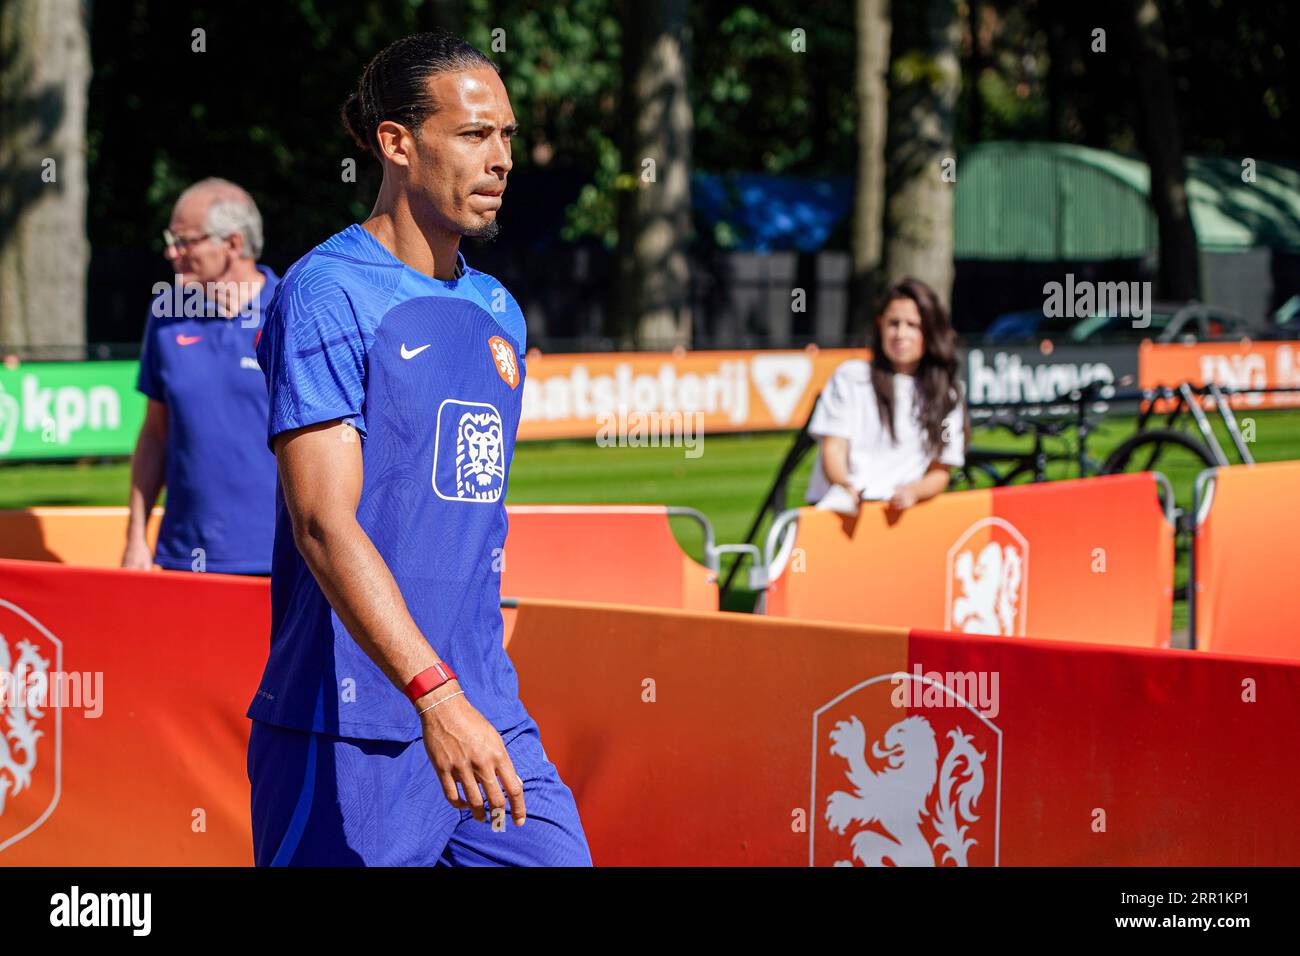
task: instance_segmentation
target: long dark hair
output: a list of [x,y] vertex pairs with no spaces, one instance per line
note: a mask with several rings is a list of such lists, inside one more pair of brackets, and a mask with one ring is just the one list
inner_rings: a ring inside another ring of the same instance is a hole
[[416,134],[421,122],[437,110],[429,96],[427,82],[430,77],[442,73],[485,68],[497,70],[497,66],[483,53],[466,41],[446,31],[439,30],[411,35],[391,43],[373,58],[363,71],[356,90],[343,105],[341,115],[344,126],[358,144],[380,159],[377,137],[377,127],[387,119],[400,123]]
[[943,422],[959,401],[958,385],[959,369],[956,334],[951,326],[947,312],[936,293],[922,280],[905,277],[888,288],[880,298],[872,333],[872,379],[881,420],[894,441],[894,368],[884,352],[881,317],[891,302],[905,297],[915,303],[921,316],[924,352],[915,375],[917,412],[929,452],[936,454],[943,445]]

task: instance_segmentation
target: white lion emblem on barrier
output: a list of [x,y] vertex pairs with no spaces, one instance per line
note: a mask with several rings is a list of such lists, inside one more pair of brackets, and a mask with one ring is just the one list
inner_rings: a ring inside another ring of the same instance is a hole
[[7,800],[30,786],[38,757],[37,741],[45,734],[36,725],[45,715],[44,709],[35,705],[44,697],[48,682],[49,661],[41,657],[35,644],[25,640],[17,641],[18,659],[12,660],[10,645],[0,633],[0,713],[4,716],[0,728],[0,817],[4,813]]
[[[974,808],[984,788],[984,754],[960,728],[947,732],[952,744],[939,767],[939,749],[931,723],[924,716],[910,716],[893,724],[884,735],[884,748],[879,741],[872,744],[872,756],[887,763],[880,772],[873,771],[866,760],[867,731],[856,715],[838,722],[830,733],[830,753],[847,761],[846,777],[854,787],[854,792],[836,791],[828,796],[825,817],[830,829],[842,835],[853,822],[863,827],[851,838],[852,854],[863,866],[935,866],[937,851],[944,851],[938,862],[967,866],[968,850],[978,842],[966,834],[979,819]],[[937,781],[938,792],[933,815],[936,835],[931,842],[922,830],[922,818],[930,814],[927,804]],[[853,866],[852,860],[839,860],[836,866]],[[884,829],[869,829],[870,824]]]
[[963,593],[954,601],[952,608],[953,623],[961,631],[973,634],[1008,635],[1015,633],[1023,565],[1020,553],[1014,546],[989,543],[981,549],[976,559],[970,550],[962,551],[956,559],[954,573]]
[[467,412],[461,416],[457,429],[456,463],[456,486],[458,495],[463,498],[490,501],[499,498],[504,478],[504,468],[501,419],[494,411],[486,411],[481,413]]
[[948,574],[945,628],[972,634],[995,635],[1022,635],[1026,633],[1030,547],[1028,539],[1005,518],[989,517],[975,522],[960,537],[948,552]]

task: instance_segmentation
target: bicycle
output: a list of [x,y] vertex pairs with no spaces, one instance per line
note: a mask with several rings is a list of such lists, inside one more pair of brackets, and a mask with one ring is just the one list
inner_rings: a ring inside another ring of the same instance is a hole
[[[1222,387],[1214,383],[1199,387],[1183,383],[1172,389],[1164,385],[1142,391],[1142,406],[1137,425],[1138,432],[1114,449],[1103,465],[1103,474],[1154,470],[1164,452],[1171,448],[1183,448],[1196,459],[1197,473],[1205,467],[1226,466],[1230,463],[1197,396],[1209,396],[1211,407],[1218,411],[1242,464],[1254,464],[1254,459],[1243,438],[1227,396],[1240,390]],[[1198,440],[1173,426],[1185,412],[1190,415],[1202,437]],[[1162,428],[1147,430],[1147,423],[1160,414],[1160,403],[1174,401]]]
[[[1034,441],[1030,451],[1008,451],[971,447],[966,454],[966,462],[954,477],[954,487],[1006,486],[1027,479],[1036,482],[1050,480],[1048,464],[1066,460],[1077,464],[1077,478],[1159,470],[1192,478],[1204,468],[1230,464],[1198,397],[1208,396],[1211,407],[1219,412],[1242,463],[1254,463],[1226,396],[1235,391],[1214,384],[1199,387],[1184,383],[1176,387],[1162,386],[1107,395],[1108,402],[1139,401],[1140,407],[1135,434],[1124,440],[1101,462],[1088,453],[1087,441],[1103,420],[1087,412],[1088,406],[1102,397],[1097,383],[1055,400],[1056,405],[1066,401],[1078,407],[1073,417],[1036,418],[1021,411],[995,411],[985,427],[1006,429],[1018,437],[1032,433]],[[1073,429],[1078,444],[1072,453],[1052,453],[1043,439],[1059,437]],[[1201,437],[1197,438],[1177,426],[1188,418],[1194,423]],[[1161,414],[1166,418],[1160,428],[1149,427]],[[1022,404],[1011,408],[1039,407]]]
[[[1064,461],[1079,462],[1081,475],[1097,471],[1097,463],[1086,454],[1087,437],[1097,422],[1089,417],[1083,422],[1061,418],[1040,418],[1013,412],[1000,412],[981,422],[981,427],[991,430],[1005,429],[1017,438],[1032,434],[1034,443],[1029,451],[1019,451],[972,447],[967,450],[964,464],[955,470],[950,488],[957,490],[990,486],[1003,487],[1027,481],[1038,482],[1051,480],[1047,472],[1051,463]],[[1056,452],[1049,449],[1046,439],[1059,438],[1072,429],[1077,431],[1079,446],[1075,452]]]

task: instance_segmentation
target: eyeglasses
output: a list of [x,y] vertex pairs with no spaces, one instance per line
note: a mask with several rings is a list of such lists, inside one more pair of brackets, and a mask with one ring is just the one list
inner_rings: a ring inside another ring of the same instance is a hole
[[174,234],[168,229],[164,229],[162,235],[166,247],[175,247],[182,255],[187,251],[189,247],[202,241],[210,237],[210,234],[205,234],[193,237],[181,237]]

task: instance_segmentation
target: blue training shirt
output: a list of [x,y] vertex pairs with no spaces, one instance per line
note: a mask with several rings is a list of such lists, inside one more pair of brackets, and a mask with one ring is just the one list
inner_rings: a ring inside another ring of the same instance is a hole
[[165,475],[166,505],[153,560],[166,569],[190,571],[196,567],[196,549],[202,549],[204,571],[245,574],[270,574],[273,539],[276,461],[263,442],[269,401],[255,353],[255,341],[279,280],[271,269],[257,266],[265,280],[249,316],[185,315],[192,297],[163,292],[152,301],[143,341],[137,389],[168,408]]
[[[336,419],[350,419],[362,443],[364,478],[356,516],[396,580],[414,622],[439,656],[456,671],[468,700],[501,732],[526,720],[514,667],[504,650],[499,581],[507,524],[504,502],[523,394],[525,322],[517,303],[495,279],[459,263],[458,277],[447,282],[419,273],[397,259],[365,229],[355,223],[318,246],[288,270],[270,307],[258,351],[271,397],[268,442],[281,432]],[[296,547],[282,491],[277,485],[270,655],[247,716],[276,725],[364,739],[410,741],[422,736],[417,711],[346,631]]]

